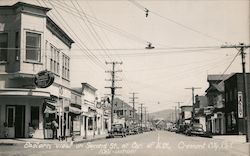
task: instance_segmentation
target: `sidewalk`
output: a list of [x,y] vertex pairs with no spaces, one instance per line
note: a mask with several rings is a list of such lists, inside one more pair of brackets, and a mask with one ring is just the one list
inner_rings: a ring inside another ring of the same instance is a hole
[[246,141],[246,136],[244,135],[215,135],[214,134],[213,139],[216,139],[226,141],[237,143],[245,143]]
[[246,136],[244,135],[215,135],[217,136],[213,136],[213,139],[217,140],[224,141],[231,143],[232,143],[232,147],[229,150],[232,155],[239,156],[237,155],[242,156],[249,156],[250,149],[250,145],[249,141],[247,144],[246,140]]
[[93,141],[97,140],[106,139],[107,134],[102,134],[104,135],[97,135],[94,137],[90,137],[86,139],[82,139],[84,138],[80,136],[76,136],[74,140],[75,141],[72,141],[72,137],[68,137],[66,140],[60,141],[57,138],[56,140],[50,139],[44,139],[28,138],[23,138],[7,139],[0,139],[0,145],[15,145],[24,144],[28,142],[33,143],[47,144],[51,144],[64,143],[73,142],[73,144],[75,144],[87,142]]

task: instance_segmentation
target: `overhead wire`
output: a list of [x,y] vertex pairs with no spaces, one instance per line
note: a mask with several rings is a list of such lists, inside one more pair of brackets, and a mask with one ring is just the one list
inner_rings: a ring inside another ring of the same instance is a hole
[[153,9],[148,9],[148,8],[142,5],[135,0],[127,0],[133,4],[138,8],[144,11],[146,10],[147,11],[167,21],[175,24],[185,29],[196,33],[209,38],[220,42],[221,43],[226,43],[220,39],[216,37],[214,37],[206,33],[200,31],[188,26],[176,21],[177,20],[174,20],[168,17],[164,16],[160,14],[155,11],[151,10]]
[[[94,24],[96,26],[104,28],[104,29],[113,33],[115,33],[119,35],[127,38],[137,42],[143,44],[147,43],[148,41],[141,38],[137,36],[136,35],[121,29],[115,26],[109,24],[97,18],[85,13],[86,16],[88,17],[92,24]],[[73,15],[76,17],[81,18],[72,7],[68,6],[67,8],[61,4],[56,1],[53,1],[54,5],[56,5],[59,9],[63,10],[63,11]]]
[[[79,41],[80,47],[83,51],[83,52],[87,52],[84,54],[88,54],[86,56],[90,58],[91,61],[92,59],[92,63],[93,62],[99,67],[103,69],[106,69],[103,66],[103,65],[102,61],[91,52],[88,47],[84,44],[80,38],[68,24],[60,13],[50,1],[48,1],[51,5],[52,7],[57,13],[69,29],[71,31],[67,31],[71,34],[70,32],[72,32]],[[43,1],[46,6],[48,5]],[[52,14],[54,13],[52,12],[51,12]],[[56,17],[55,14],[54,16]]]
[[[80,16],[80,11],[83,12],[84,15],[87,21],[86,23],[82,16],[81,15],[82,19],[86,25],[87,27],[90,31],[93,36],[98,44],[101,48],[106,48],[104,43],[101,38],[98,34],[97,32],[91,23],[86,15],[86,14],[82,8],[79,4],[77,0],[75,0],[75,1],[80,9],[79,11],[76,6],[74,4],[72,0],[71,1],[71,2],[76,9],[79,13]],[[106,51],[108,50],[105,50],[107,49],[103,50],[105,55],[111,60],[112,60],[111,58]],[[89,29],[87,22],[89,23],[90,27]]]

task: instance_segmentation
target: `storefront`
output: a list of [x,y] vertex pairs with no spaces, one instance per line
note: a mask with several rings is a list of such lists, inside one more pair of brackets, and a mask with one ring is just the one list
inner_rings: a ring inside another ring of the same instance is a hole
[[44,99],[50,97],[50,95],[48,92],[36,91],[29,89],[5,89],[0,91],[0,96],[1,100],[0,109],[0,131],[1,129],[0,138],[26,138],[30,137],[31,129],[32,131],[32,136],[39,138],[44,138],[43,131],[43,110],[42,112],[43,107]]

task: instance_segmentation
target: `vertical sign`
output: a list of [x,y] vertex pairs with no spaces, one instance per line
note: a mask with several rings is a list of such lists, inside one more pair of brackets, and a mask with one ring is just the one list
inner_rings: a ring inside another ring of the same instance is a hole
[[243,97],[242,92],[238,92],[238,118],[243,118]]

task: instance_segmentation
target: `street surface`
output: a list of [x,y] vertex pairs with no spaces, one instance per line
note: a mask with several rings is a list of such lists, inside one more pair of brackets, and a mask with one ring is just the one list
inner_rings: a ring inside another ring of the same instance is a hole
[[247,145],[250,144],[237,143],[216,139],[210,138],[206,138],[191,136],[186,136],[181,134],[177,134],[173,132],[161,131],[154,131],[152,132],[145,132],[142,134],[128,136],[125,138],[116,138],[99,140],[91,142],[75,144],[74,145],[65,142],[61,144],[40,144],[38,143],[14,145],[15,146],[1,145],[0,148],[0,156],[28,155],[33,156],[44,156],[42,155],[55,156],[59,155],[62,156],[76,156],[91,156],[97,155],[102,156],[110,155],[114,156],[119,155],[123,156],[127,155],[146,156],[183,156],[181,155],[190,156],[248,156],[249,151]]

